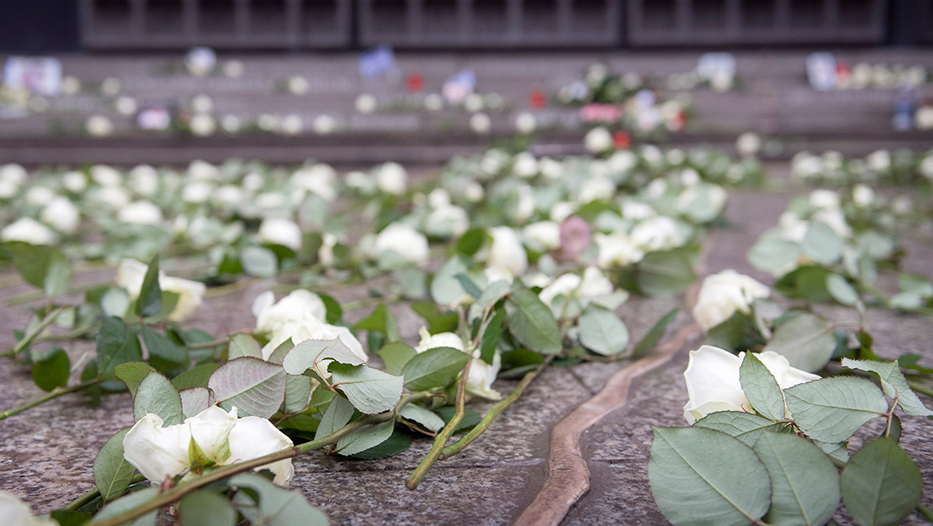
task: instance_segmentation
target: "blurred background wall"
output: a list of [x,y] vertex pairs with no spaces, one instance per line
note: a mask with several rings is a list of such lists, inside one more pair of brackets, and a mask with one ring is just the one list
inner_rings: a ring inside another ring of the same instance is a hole
[[167,50],[199,45],[238,50],[292,50],[359,49],[379,44],[418,49],[592,49],[785,46],[806,45],[933,45],[933,0],[31,0],[5,2],[0,12],[0,52]]

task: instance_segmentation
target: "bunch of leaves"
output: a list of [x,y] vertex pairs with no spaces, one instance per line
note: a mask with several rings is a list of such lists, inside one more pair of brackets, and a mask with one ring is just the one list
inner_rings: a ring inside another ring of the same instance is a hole
[[[921,502],[922,480],[918,467],[899,446],[902,425],[894,409],[899,408],[907,415],[926,417],[933,415],[910,388],[897,363],[843,359],[843,366],[878,377],[882,388],[865,378],[852,375],[820,379],[782,390],[770,372],[752,353],[747,353],[740,368],[741,388],[754,410],[750,412],[726,411],[711,413],[688,428],[655,428],[649,464],[649,477],[654,498],[664,515],[675,525],[714,521],[718,524],[827,524],[842,502],[857,523],[864,526],[899,524]],[[846,443],[866,422],[883,418],[885,425],[881,436],[867,441],[849,458]]]

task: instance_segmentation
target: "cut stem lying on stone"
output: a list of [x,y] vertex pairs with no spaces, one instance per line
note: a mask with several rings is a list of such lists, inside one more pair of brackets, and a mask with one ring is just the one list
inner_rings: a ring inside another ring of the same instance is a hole
[[0,413],[0,421],[20,413],[66,394],[76,392],[101,383],[104,380],[98,379],[88,381],[69,387],[58,387],[43,396],[16,407]]
[[457,427],[465,414],[465,388],[467,381],[472,360],[470,358],[467,362],[461,374],[461,378],[458,386],[456,402],[456,412],[440,433],[435,438],[434,444],[429,452],[406,481],[406,487],[410,490],[415,490],[431,467],[440,456],[449,438]]
[[444,460],[462,452],[469,444],[485,432],[498,415],[519,398],[527,387],[551,362],[556,355],[549,355],[537,368],[526,373],[518,385],[509,396],[493,405],[481,421],[475,426],[463,437],[459,441],[452,445],[445,447],[442,451],[439,459]]

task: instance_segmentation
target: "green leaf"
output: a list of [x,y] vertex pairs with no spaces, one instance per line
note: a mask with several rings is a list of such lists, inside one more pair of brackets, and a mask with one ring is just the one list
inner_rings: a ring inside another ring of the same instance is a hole
[[143,362],[133,362],[119,365],[114,369],[115,376],[125,383],[132,396],[135,397],[140,383],[152,372],[156,372],[154,368]]
[[848,442],[832,443],[817,441],[813,441],[814,445],[830,458],[835,460],[841,464],[847,463],[849,459],[847,448]]
[[315,441],[328,436],[347,425],[355,412],[355,409],[349,401],[339,396],[335,396],[328,406],[322,417],[315,434]]
[[[106,506],[98,513],[94,517],[90,523],[90,525],[110,519],[137,508],[145,504],[157,496],[161,490],[154,487],[138,491],[132,493],[114,501]],[[154,510],[134,520],[125,524],[125,526],[155,526],[158,510]]]
[[899,404],[906,414],[917,416],[933,416],[933,411],[927,409],[910,387],[905,377],[901,372],[897,361],[889,362],[884,362],[869,360],[857,360],[842,358],[842,365],[847,368],[876,373],[880,379],[884,393],[890,398],[897,399]]
[[784,424],[777,423],[757,415],[738,411],[718,411],[710,414],[695,422],[694,426],[720,431],[741,441],[750,447],[754,446],[764,432],[780,432]]
[[325,305],[326,312],[325,316],[327,324],[337,324],[341,323],[343,316],[343,311],[341,305],[332,297],[328,295],[319,293],[318,295]]
[[786,274],[776,282],[775,288],[789,298],[807,299],[814,302],[822,303],[831,301],[832,297],[826,287],[827,278],[833,272],[825,268],[806,264]]
[[54,297],[67,292],[73,278],[73,273],[70,260],[63,254],[56,250],[51,255],[43,283],[44,292],[47,297]]
[[464,233],[457,242],[456,247],[457,252],[466,256],[474,256],[482,247],[490,237],[486,232],[485,229],[479,228],[474,228]]
[[57,522],[59,526],[82,526],[90,522],[91,515],[87,513],[65,510],[54,510],[50,512],[50,518]]
[[442,313],[438,306],[432,301],[420,301],[412,304],[412,310],[428,322],[428,329],[431,334],[437,334],[443,332],[451,332],[456,330],[459,321],[457,313],[448,311]]
[[230,336],[230,342],[228,350],[228,358],[230,360],[241,357],[245,357],[262,358],[261,347],[258,341],[249,334],[240,333]]
[[379,459],[394,455],[410,447],[412,439],[412,435],[407,432],[400,432],[396,431],[391,435],[389,439],[374,447],[352,455],[354,458],[365,459]]
[[297,376],[293,375],[287,375],[286,382],[285,399],[283,403],[283,408],[286,413],[296,413],[302,411],[308,404],[310,398],[311,392],[314,387],[313,380],[309,377],[301,375]]
[[330,340],[306,340],[293,347],[285,356],[282,365],[287,373],[293,375],[300,375],[310,368],[318,368],[323,360],[330,360],[349,365],[362,365],[365,361],[353,353],[340,339]]
[[783,420],[785,416],[784,397],[781,389],[775,378],[763,363],[753,354],[753,353],[747,352],[739,369],[741,386],[743,391],[755,410],[767,419],[774,420]]
[[402,342],[395,342],[384,345],[377,353],[382,359],[385,365],[385,370],[390,374],[398,376],[403,374],[402,372],[405,365],[412,358],[417,354],[414,348]]
[[237,512],[231,505],[226,498],[212,491],[206,490],[200,490],[185,496],[181,501],[179,510],[180,526],[234,526],[237,522]]
[[807,313],[802,313],[782,324],[774,331],[771,341],[764,347],[763,351],[772,351],[785,356],[793,367],[809,372],[817,371],[823,368],[831,357],[836,345],[836,340],[829,322],[819,316]]
[[656,428],[648,466],[650,484],[656,502],[667,519],[676,526],[695,525],[743,526],[759,519],[767,512],[771,499],[771,486],[767,470],[752,450],[740,441],[720,432],[702,428]]
[[136,334],[126,326],[122,319],[114,317],[105,317],[97,337],[97,345],[98,365],[101,378],[112,378],[115,366],[124,363],[142,361],[142,351]]
[[545,354],[556,354],[562,350],[562,338],[556,321],[550,308],[543,304],[535,293],[516,283],[509,297],[510,301],[516,308],[509,313],[507,320],[509,330],[516,339],[531,350]]
[[436,432],[440,431],[445,425],[445,421],[431,411],[418,405],[408,404],[400,412],[401,416],[407,420],[416,422],[429,431]]
[[449,347],[437,347],[415,355],[405,365],[402,372],[405,382],[405,387],[413,391],[421,391],[446,386],[464,367],[470,356],[462,351]]
[[182,403],[182,410],[186,418],[193,417],[212,406],[215,402],[212,391],[205,387],[193,387],[179,391]]
[[632,358],[639,358],[645,356],[656,347],[663,337],[668,326],[673,322],[677,315],[678,309],[674,308],[663,316],[653,325],[639,342],[635,344],[632,353]]
[[60,348],[57,348],[39,352],[31,351],[32,363],[32,377],[36,385],[41,389],[45,391],[51,391],[58,387],[62,387],[66,386],[70,375],[70,361],[66,352]]
[[138,388],[134,397],[134,419],[138,421],[149,413],[153,413],[161,417],[165,425],[181,424],[184,419],[184,414],[180,395],[168,379],[156,372],[152,372],[143,379]]
[[347,457],[370,449],[388,440],[394,430],[394,419],[381,423],[363,426],[353,431],[339,440],[336,446],[336,452]]
[[752,315],[737,310],[727,319],[706,331],[707,341],[711,344],[722,348],[734,353],[766,344],[766,342]]
[[511,288],[510,284],[505,281],[497,281],[490,284],[484,289],[479,297],[471,307],[471,313],[475,309],[479,315],[483,310],[496,304],[510,292]]
[[262,277],[270,277],[274,276],[277,270],[277,259],[275,253],[266,248],[252,246],[254,247],[246,247],[241,251],[240,260],[245,273],[253,276]]
[[664,251],[649,252],[637,265],[637,281],[639,290],[648,296],[663,296],[681,293],[697,281],[697,277],[693,267],[698,251],[690,246]]
[[153,367],[161,372],[166,373],[173,371],[180,368],[186,368],[189,363],[189,355],[187,347],[176,344],[168,338],[163,335],[157,333],[147,326],[143,325],[140,332],[143,341],[149,353],[149,362]]
[[210,377],[221,365],[214,363],[209,363],[197,366],[179,375],[172,380],[173,384],[179,391],[195,387],[208,387]]
[[842,256],[844,245],[844,240],[828,225],[819,221],[815,221],[810,223],[801,245],[804,253],[814,261],[824,264],[831,264],[835,262]]
[[327,517],[319,510],[308,504],[301,492],[297,490],[289,491],[278,487],[259,475],[251,474],[241,474],[230,479],[229,486],[250,489],[259,496],[258,507],[254,499],[243,492],[238,492],[234,498],[234,502],[240,512],[252,524],[260,524],[266,526],[328,526]]
[[747,254],[748,261],[757,269],[773,275],[778,275],[784,272],[789,268],[794,268],[801,254],[801,249],[798,243],[778,237],[761,237],[750,249]]
[[770,475],[772,486],[772,500],[771,507],[764,519],[766,523],[776,525],[796,525],[826,524],[839,506],[841,496],[838,472],[827,456],[807,440],[791,434],[764,433],[753,448]]
[[286,374],[282,367],[259,359],[244,357],[229,361],[221,366],[211,375],[208,386],[214,393],[219,406],[228,411],[234,406],[238,408],[240,416],[256,416],[269,419],[277,411],[282,404],[285,396]]
[[72,277],[70,262],[67,257],[54,247],[46,246],[37,246],[19,242],[14,242],[4,245],[12,255],[14,266],[26,282],[38,288],[42,288],[46,296],[51,297],[66,292]]
[[455,276],[459,274],[468,273],[468,268],[464,258],[461,255],[450,259],[443,264],[435,274],[430,286],[431,297],[440,305],[451,305],[459,303],[467,294],[460,283]]
[[862,526],[876,526],[900,524],[920,501],[923,483],[920,471],[907,454],[892,439],[881,437],[869,442],[853,455],[842,473],[841,479],[842,499],[853,518]]
[[123,495],[134,475],[136,470],[124,457],[123,439],[129,430],[123,429],[108,439],[95,458],[93,468],[95,484],[105,502],[113,500]]
[[858,302],[859,296],[854,287],[841,275],[833,273],[827,276],[826,288],[831,297],[839,303],[846,306],[853,306]]
[[356,409],[365,414],[374,414],[392,409],[401,397],[404,379],[363,365],[356,366],[334,363],[329,366],[334,386],[345,394]]
[[580,341],[583,346],[601,355],[609,355],[618,354],[624,351],[629,339],[628,329],[617,315],[600,307],[589,305],[579,319]]
[[[467,408],[465,408],[463,417],[454,430],[454,433],[471,428],[478,424],[482,420],[482,416],[474,410]],[[446,426],[453,418],[456,412],[456,408],[449,406],[439,407],[435,412],[444,420]]]
[[832,443],[841,442],[847,439],[866,422],[879,416],[888,409],[883,393],[869,380],[851,377],[833,377],[798,385],[784,390],[788,408],[791,412],[794,420],[804,433],[815,440]]
[[138,316],[143,317],[153,316],[159,313],[162,309],[162,295],[159,280],[159,258],[157,253],[153,258],[149,265],[140,290],[140,294],[136,302],[135,312]]
[[490,319],[485,328],[481,339],[480,350],[480,359],[489,364],[493,363],[496,350],[501,339],[506,314],[504,309],[497,309],[495,315]]
[[466,292],[475,299],[477,299],[481,296],[482,292],[479,286],[474,283],[472,279],[464,273],[458,273],[455,277]]
[[401,340],[400,334],[395,319],[387,305],[382,304],[376,307],[370,316],[354,325],[354,330],[363,330],[379,332],[383,333],[389,342],[396,342]]

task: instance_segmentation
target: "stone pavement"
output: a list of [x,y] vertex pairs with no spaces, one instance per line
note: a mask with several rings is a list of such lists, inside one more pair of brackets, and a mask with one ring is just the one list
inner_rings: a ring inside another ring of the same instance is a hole
[[[416,492],[405,489],[404,481],[430,447],[430,440],[416,440],[408,451],[383,460],[347,460],[313,452],[295,460],[296,476],[292,484],[337,525],[412,524],[511,524],[534,498],[546,479],[550,431],[561,419],[601,390],[612,375],[630,364],[623,362],[548,368],[487,432],[460,455],[437,463]],[[647,459],[651,443],[651,426],[683,426],[682,409],[687,397],[681,374],[686,367],[687,351],[699,347],[701,340],[688,341],[668,363],[634,381],[628,403],[605,417],[582,435],[582,454],[591,473],[591,490],[571,509],[561,524],[664,524],[647,485]],[[81,395],[70,395],[0,423],[0,488],[28,500],[39,513],[60,507],[93,486],[92,458],[110,435],[132,424],[132,406],[127,394],[107,396],[100,407],[92,409]],[[773,281],[752,271],[743,255],[761,231],[775,223],[790,194],[744,191],[732,193],[727,214],[733,226],[714,233],[708,241],[700,271],[707,274],[729,268],[755,275],[769,284]],[[869,316],[878,354],[891,358],[908,351],[924,355],[921,364],[933,367],[932,328],[929,318],[874,310]],[[261,281],[237,293],[209,299],[189,323],[219,335],[253,327],[255,322],[249,309],[253,299],[272,284]],[[922,470],[926,486],[924,504],[933,504],[933,421],[905,417],[903,445]],[[659,317],[673,307],[683,307],[683,297],[669,300],[634,298],[619,309],[636,342]],[[0,385],[5,386],[3,408],[14,406],[41,394],[29,378],[27,369],[0,362]],[[27,319],[23,308],[0,305],[0,349],[12,345],[11,329],[24,326]],[[416,343],[420,321],[405,304],[393,305],[405,341]],[[913,270],[933,276],[933,247],[917,245],[906,263]],[[365,286],[339,292],[338,300],[345,301],[366,297]],[[88,340],[68,345],[73,359],[95,345]],[[691,323],[688,311],[683,308],[668,336]],[[90,282],[109,279],[109,271],[98,271],[82,278]],[[853,314],[826,306],[826,314],[842,319]],[[508,393],[516,380],[500,380],[494,387]],[[2,290],[4,297],[27,290],[19,285]],[[350,312],[349,321],[357,320],[369,311]],[[871,435],[872,430],[862,430],[855,441]],[[836,519],[841,524],[853,524],[841,514]],[[481,413],[489,404],[471,404]],[[905,524],[924,523],[914,515]]]
[[[516,114],[529,110],[541,124],[563,122],[571,129],[541,131],[537,141],[552,147],[551,155],[581,150],[578,109],[551,107],[531,111],[529,97],[533,89],[550,95],[578,78],[589,64],[603,60],[613,71],[660,75],[686,72],[695,69],[700,52],[635,51],[625,52],[484,54],[480,53],[399,53],[398,63],[401,74],[418,73],[424,78],[424,92],[439,92],[446,78],[466,68],[476,73],[478,93],[500,93],[508,107],[503,111],[490,111],[492,135],[479,137],[468,130],[469,112],[454,110],[441,111],[381,110],[374,114],[360,114],[353,108],[357,95],[369,92],[383,100],[399,101],[406,96],[404,77],[397,82],[360,80],[356,54],[220,55],[220,61],[235,58],[245,64],[243,77],[210,76],[202,79],[165,71],[168,64],[180,65],[181,55],[68,55],[61,57],[64,73],[95,83],[112,76],[121,79],[124,91],[143,104],[187,105],[195,95],[210,94],[216,115],[232,114],[250,120],[263,113],[300,115],[308,131],[314,118],[325,113],[349,124],[349,131],[331,137],[306,133],[294,138],[261,135],[167,138],[132,130],[131,118],[116,114],[111,100],[85,94],[51,101],[54,112],[0,121],[0,160],[28,163],[186,163],[195,157],[217,162],[233,157],[297,163],[309,157],[332,163],[373,163],[385,161],[443,163],[453,154],[480,151],[498,136],[514,132]],[[739,87],[725,94],[699,89],[689,92],[697,117],[686,133],[672,137],[682,144],[711,144],[731,148],[736,136],[748,130],[781,139],[770,154],[784,156],[802,149],[836,149],[859,155],[880,147],[927,148],[933,141],[933,132],[892,132],[891,121],[897,89],[816,92],[806,83],[805,60],[811,50],[736,51]],[[859,62],[933,66],[933,51],[926,49],[843,49],[834,50],[838,59],[852,65]],[[118,130],[117,138],[95,139],[80,136],[86,116],[97,113],[109,115]],[[294,74],[307,78],[308,92],[300,96],[282,91],[282,83]],[[918,100],[933,97],[933,84],[918,89]]]

